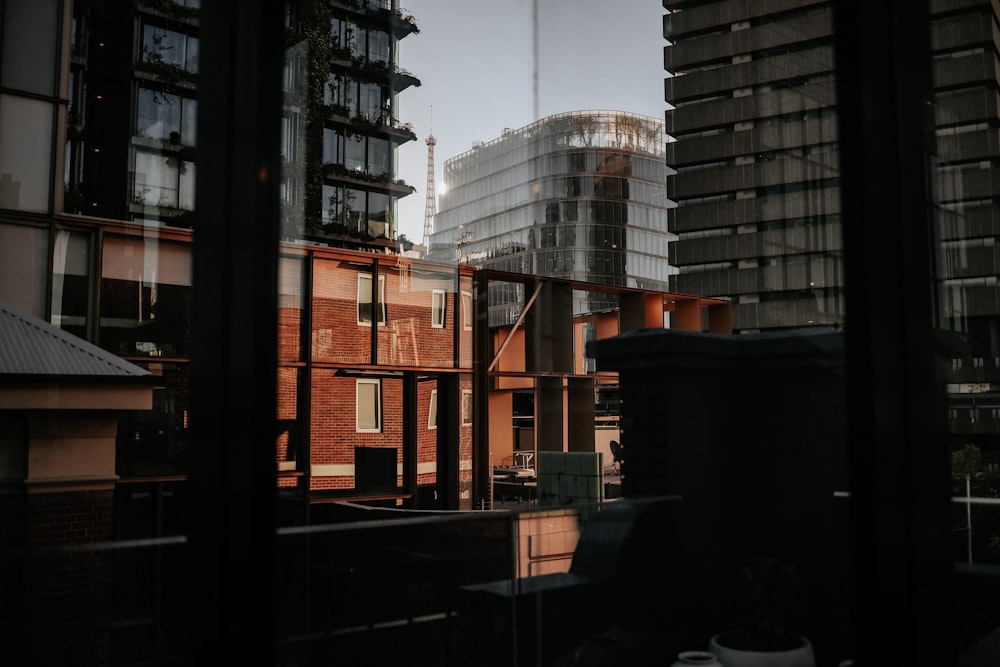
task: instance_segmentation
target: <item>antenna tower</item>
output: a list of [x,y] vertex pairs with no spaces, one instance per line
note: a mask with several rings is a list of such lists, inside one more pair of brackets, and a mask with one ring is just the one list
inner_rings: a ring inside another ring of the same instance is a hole
[[436,200],[435,191],[434,148],[436,141],[432,133],[425,139],[428,147],[427,180],[426,189],[425,215],[422,244],[426,246],[429,237],[433,230],[432,227],[433,218],[436,213]]

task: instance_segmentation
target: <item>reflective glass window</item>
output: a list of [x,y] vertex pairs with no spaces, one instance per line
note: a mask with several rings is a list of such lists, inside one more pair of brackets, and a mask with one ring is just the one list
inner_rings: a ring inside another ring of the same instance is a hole
[[56,0],[34,0],[30,2],[4,2],[1,25],[3,30],[1,42],[3,51],[0,55],[0,81],[3,87],[50,96],[56,93],[56,44],[61,32],[59,22],[59,8],[61,3]]
[[51,315],[50,320],[53,324],[82,338],[88,338],[88,326],[90,299],[90,233],[56,230],[53,237],[51,305]]
[[0,301],[8,304],[33,316],[44,319],[46,315],[46,290],[48,266],[49,233],[47,229],[27,226],[0,223]]
[[191,146],[195,144],[197,116],[197,101],[180,95],[147,88],[139,87],[137,97],[137,107],[136,132],[140,136],[177,145],[182,144]]
[[15,209],[24,211],[45,212],[50,211],[50,197],[52,173],[52,140],[54,107],[51,103],[9,95],[0,95],[0,208]]
[[143,206],[174,208],[193,210],[194,203],[195,165],[191,162],[181,160],[174,156],[153,150],[137,147],[134,152],[135,162],[133,202]]
[[169,77],[170,73],[178,70],[191,74],[198,73],[199,49],[198,39],[183,33],[152,25],[146,24],[143,27],[142,60],[152,65],[164,67],[162,74]]
[[148,238],[121,237],[109,235],[104,238],[102,267],[99,342],[105,349],[124,356],[164,357],[190,353],[191,295],[191,246]]

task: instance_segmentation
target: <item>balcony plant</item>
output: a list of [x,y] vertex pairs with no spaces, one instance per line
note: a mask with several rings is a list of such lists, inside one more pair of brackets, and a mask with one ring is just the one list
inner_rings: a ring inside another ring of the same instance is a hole
[[748,556],[737,576],[735,590],[741,621],[739,628],[717,634],[710,639],[708,650],[728,667],[815,667],[815,659],[811,643],[806,637],[796,632],[795,625],[802,613],[802,580],[796,567],[767,556]]

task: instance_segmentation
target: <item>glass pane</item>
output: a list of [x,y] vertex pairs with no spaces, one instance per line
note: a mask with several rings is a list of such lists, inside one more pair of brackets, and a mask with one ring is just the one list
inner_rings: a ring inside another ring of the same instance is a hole
[[53,106],[49,103],[8,95],[0,95],[0,207],[25,211],[46,212],[50,210],[50,196],[52,176],[52,138]]
[[148,239],[107,236],[104,243],[101,288],[100,342],[102,347],[117,354],[132,356],[172,357],[190,354],[191,262],[190,246]]
[[56,48],[60,34],[59,9],[60,3],[55,0],[39,0],[31,2],[5,2],[2,25],[3,29],[0,63],[2,67],[2,86],[52,97],[56,92]]
[[[266,155],[280,128],[258,128],[257,78],[282,48],[261,48],[281,21],[234,20],[216,5],[192,0],[107,3],[0,2],[0,299],[63,328],[43,335],[90,337],[115,356],[101,360],[128,380],[73,389],[64,377],[44,397],[86,402],[88,409],[17,408],[33,393],[0,381],[0,470],[6,543],[0,585],[17,620],[3,635],[23,663],[187,664],[196,612],[278,618],[223,644],[234,652],[265,645],[283,666],[361,661],[372,664],[478,664],[514,664],[577,665],[609,646],[622,662],[637,634],[654,645],[641,664],[672,660],[681,649],[724,649],[717,636],[742,624],[743,582],[788,596],[819,667],[868,662],[851,598],[876,549],[853,540],[859,517],[908,516],[880,535],[939,539],[943,553],[907,552],[884,569],[912,585],[889,599],[954,623],[948,649],[982,648],[1000,621],[1000,603],[991,594],[1000,564],[1000,301],[997,7],[990,3],[941,0],[931,5],[931,63],[915,62],[907,40],[923,30],[902,20],[923,5],[892,2],[868,13],[873,24],[892,11],[900,22],[866,40],[893,57],[836,61],[849,37],[836,31],[851,2],[710,0],[517,2],[485,17],[469,3],[422,3],[415,18],[393,0],[285,2],[282,127],[281,240],[272,261],[246,261],[243,242],[267,238],[266,216],[279,208],[265,197],[239,221],[208,213],[198,234],[190,231],[196,188],[245,202],[271,185],[278,163],[247,164],[246,155]],[[192,448],[189,416],[218,417],[192,401],[212,364],[238,358],[225,410],[260,388],[254,356],[235,353],[270,326],[277,337],[274,424],[251,437]],[[920,289],[934,295],[936,385],[896,382],[861,415],[846,384],[921,365],[911,351],[930,323],[920,319],[859,354],[843,354],[853,330],[887,328]],[[204,606],[192,605],[191,584],[201,572],[231,574],[222,554],[239,542],[241,559],[270,558],[275,538],[278,577],[254,583],[273,610],[206,593]],[[933,281],[912,265],[896,283],[850,276],[851,254],[874,247],[887,267],[922,241],[924,204],[932,208]],[[277,501],[277,526],[214,531],[222,549],[214,554],[189,533],[194,522],[249,516],[218,504],[236,498],[253,511]],[[192,248],[235,222],[247,235],[219,240],[216,303],[193,303]],[[925,146],[910,114],[934,120],[936,149],[858,185],[852,179],[893,150],[874,149],[884,139]],[[932,441],[913,428],[899,450],[884,445],[935,391],[947,400],[947,434]],[[248,321],[263,295],[232,275],[243,270],[276,278],[278,321],[231,329],[221,341],[205,333]],[[240,169],[196,169],[198,113],[203,128],[240,128],[236,148],[198,145],[206,164],[238,164]],[[911,169],[932,182],[932,202],[909,191],[892,203],[881,179]],[[906,574],[930,561],[946,564],[956,597]],[[900,104],[925,63],[935,77],[931,105]],[[844,122],[856,110],[890,115],[889,131],[863,135]],[[844,98],[852,83],[873,81],[886,63],[906,63],[887,87]],[[210,484],[197,483],[194,453],[216,453],[223,464]],[[926,454],[941,454],[940,480],[917,484],[913,475]],[[222,39],[263,58],[220,68]],[[889,223],[912,200],[919,208],[891,239],[872,210]],[[943,494],[946,526],[927,529],[928,499]],[[848,311],[847,288],[873,296],[870,309]],[[65,533],[67,506],[88,530]],[[265,474],[242,475],[261,452]],[[528,275],[487,280],[486,269]],[[845,430],[870,417],[870,434]],[[920,651],[938,648],[916,631]],[[859,135],[872,145],[850,153]]]
[[[135,165],[133,199],[134,203],[143,206],[177,208],[179,203],[178,196],[180,173],[177,159],[156,151],[137,148],[135,152]],[[189,197],[184,203],[190,203]]]
[[[400,263],[397,267],[380,265],[379,272],[385,279],[385,296],[389,315],[388,327],[379,333],[379,363],[392,366],[437,367],[451,367],[455,365],[454,336],[455,270],[448,271],[434,265],[416,261]],[[442,313],[444,326],[435,326],[434,309],[436,299],[444,299],[447,310]]]
[[138,88],[138,98],[137,133],[141,136],[162,141],[170,141],[175,144],[181,144],[181,134],[182,98],[178,95],[171,94],[144,88]]
[[993,625],[995,606],[982,607],[974,591],[997,584],[1000,561],[1000,512],[995,500],[1000,494],[1000,304],[1000,255],[997,244],[998,186],[994,177],[998,113],[994,98],[997,58],[995,51],[974,36],[992,28],[999,17],[995,6],[980,12],[971,6],[949,14],[932,2],[931,36],[935,139],[933,236],[935,247],[937,325],[950,344],[939,352],[939,379],[947,396],[946,415],[951,473],[950,555],[958,575],[958,610],[966,622],[957,626],[959,645],[970,654],[985,650],[987,627]]
[[90,302],[89,294],[91,281],[90,262],[90,235],[86,233],[73,232],[66,230],[57,230],[54,236],[53,255],[53,274],[51,304],[51,323],[82,338],[87,339]]
[[6,303],[35,317],[44,318],[46,313],[46,289],[49,251],[48,229],[6,224],[0,224],[0,302]]
[[357,430],[362,431],[375,431],[379,430],[381,423],[380,396],[380,386],[378,381],[363,381],[359,380],[356,385],[357,393]]
[[157,378],[158,385],[153,392],[152,409],[144,411],[130,411],[120,420],[116,465],[118,474],[128,477],[181,474],[190,472],[192,460],[189,431],[190,401],[190,372],[188,363],[165,363],[146,361],[139,364]]
[[303,332],[303,308],[308,304],[303,297],[304,279],[303,271],[304,263],[301,257],[282,256],[279,261],[278,285],[279,291],[279,355],[279,361],[298,361],[302,359],[303,350],[302,346]]
[[[366,269],[353,263],[317,258],[313,262],[313,289],[311,301],[312,315],[312,358],[316,361],[368,364],[371,358],[370,300],[359,302],[359,293],[370,294],[370,278],[363,291],[359,287],[359,274]],[[359,322],[359,314],[364,304],[368,304],[365,323]]]

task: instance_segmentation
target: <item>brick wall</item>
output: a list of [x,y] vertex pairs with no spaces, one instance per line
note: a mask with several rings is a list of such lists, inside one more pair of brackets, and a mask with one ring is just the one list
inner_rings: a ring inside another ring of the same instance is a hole
[[[315,490],[354,490],[354,447],[387,447],[397,451],[397,464],[402,464],[402,380],[382,378],[382,425],[379,433],[357,431],[356,378],[334,376],[340,364],[367,366],[371,364],[371,324],[358,322],[358,276],[368,273],[369,265],[362,261],[346,261],[330,257],[313,258],[313,293],[305,302],[311,305],[312,329],[308,334],[312,366],[310,412],[311,488]],[[456,324],[462,336],[463,364],[471,366],[471,332],[464,329],[461,294],[455,292],[454,271],[440,271],[403,265],[401,269],[388,262],[379,265],[379,298],[385,302],[385,324],[376,324],[379,366],[453,368],[455,362],[454,337]],[[438,388],[436,379],[418,382],[417,429],[418,485],[437,483],[437,429],[427,427],[433,392]],[[300,347],[301,301],[292,293],[282,300],[279,310],[279,359],[288,364],[305,361]],[[289,365],[278,370],[279,420],[295,420],[298,403],[298,369]],[[472,425],[460,426],[459,463],[460,497],[471,500]],[[293,438],[286,432],[278,437],[276,457],[279,462],[293,459]],[[439,289],[444,295],[444,327],[435,327],[433,321],[435,292]],[[471,277],[463,277],[462,290],[472,293]],[[471,391],[471,378],[464,378],[461,387]],[[380,309],[376,309],[373,319],[378,320]]]
[[22,610],[16,626],[3,628],[4,643],[16,653],[4,652],[3,663],[8,664],[64,664],[67,656],[73,656],[73,664],[110,664],[110,585],[112,572],[110,551],[53,551],[54,546],[95,544],[110,541],[112,492],[108,490],[34,494],[22,496],[24,543],[27,548],[42,547],[42,551],[7,564],[5,575],[16,585],[12,588],[5,587],[3,604],[6,608]]

